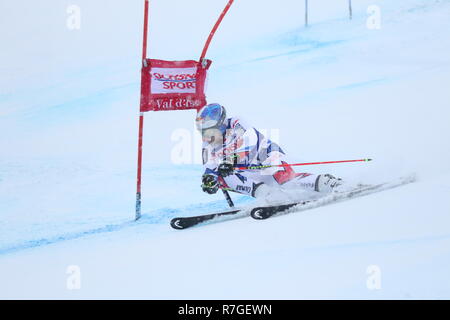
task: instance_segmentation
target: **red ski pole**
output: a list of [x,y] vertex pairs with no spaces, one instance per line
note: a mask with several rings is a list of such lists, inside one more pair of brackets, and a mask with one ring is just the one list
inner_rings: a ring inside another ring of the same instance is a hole
[[290,164],[270,165],[251,166],[247,166],[235,167],[235,169],[240,170],[262,169],[266,168],[275,167],[280,167],[301,166],[311,165],[326,164],[338,163],[355,162],[363,162],[372,161],[372,159],[360,159],[356,160],[348,160],[332,161],[318,162],[300,163]]

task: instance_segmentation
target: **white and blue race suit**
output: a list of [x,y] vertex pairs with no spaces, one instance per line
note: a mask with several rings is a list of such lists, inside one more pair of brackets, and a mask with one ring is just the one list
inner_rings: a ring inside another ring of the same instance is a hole
[[225,161],[233,163],[235,167],[243,167],[254,166],[287,164],[285,154],[280,147],[254,128],[247,125],[240,119],[232,117],[225,120],[222,129],[222,143],[212,143],[204,142],[203,147],[203,162],[205,170],[204,173],[216,176],[221,188],[226,188],[239,193],[251,196],[255,196],[255,191],[260,185],[265,184],[272,188],[299,188],[314,191],[315,183],[318,175],[309,173],[296,173],[291,166],[277,167],[272,167],[260,169],[235,170],[233,174],[223,177],[219,176],[218,169],[219,164]]

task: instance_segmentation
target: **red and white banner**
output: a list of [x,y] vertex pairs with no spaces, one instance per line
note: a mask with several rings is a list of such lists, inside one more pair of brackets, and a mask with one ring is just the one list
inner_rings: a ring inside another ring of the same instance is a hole
[[142,71],[141,94],[141,103],[140,112],[151,111],[182,110],[189,109],[199,109],[206,104],[205,92],[204,94],[207,71],[211,64],[211,60],[203,59],[203,63],[192,60],[180,61],[170,61],[151,59],[145,59]]

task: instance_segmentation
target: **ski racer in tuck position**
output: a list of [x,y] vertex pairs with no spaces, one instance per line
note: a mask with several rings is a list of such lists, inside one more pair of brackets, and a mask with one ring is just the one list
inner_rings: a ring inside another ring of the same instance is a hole
[[[269,202],[299,199],[290,199],[289,190],[306,190],[323,194],[341,190],[344,185],[342,180],[329,174],[298,173],[294,171],[292,167],[287,165],[285,154],[281,148],[254,128],[248,125],[238,118],[227,118],[225,108],[219,104],[213,103],[205,106],[197,112],[196,127],[202,133],[203,147],[203,162],[205,170],[202,179],[202,191],[212,194],[216,193],[218,189],[222,188]],[[245,170],[235,169],[241,167],[273,165],[280,165],[282,164],[287,166]]]

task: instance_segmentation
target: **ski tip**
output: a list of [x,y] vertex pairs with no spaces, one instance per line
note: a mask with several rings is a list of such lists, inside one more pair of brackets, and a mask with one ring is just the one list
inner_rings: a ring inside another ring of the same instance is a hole
[[251,216],[253,219],[260,220],[264,220],[270,217],[270,215],[263,209],[265,208],[256,208],[251,211]]
[[175,218],[170,221],[170,223],[171,227],[177,230],[181,230],[186,228],[184,227],[186,226],[182,225],[181,220],[180,218]]

